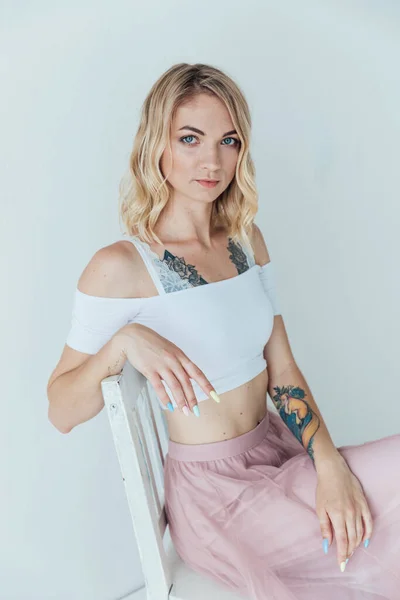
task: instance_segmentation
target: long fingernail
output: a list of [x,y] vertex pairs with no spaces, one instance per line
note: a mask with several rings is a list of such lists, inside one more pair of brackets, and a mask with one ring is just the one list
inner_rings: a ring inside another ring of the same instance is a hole
[[347,561],[343,561],[340,565],[340,568],[341,572],[345,572],[344,571],[346,567]]
[[366,539],[364,543],[364,547],[367,548],[369,546],[370,540],[371,539]]
[[325,554],[329,553],[328,552],[329,547],[329,543],[328,539],[324,538],[323,541],[323,549]]
[[210,393],[211,398],[215,400],[218,403],[220,403],[220,399],[216,392],[213,389]]
[[171,412],[174,411],[174,408],[171,402],[170,401],[167,405],[167,407]]
[[187,406],[185,405],[182,409],[183,413],[187,416],[191,415],[190,414],[190,412]]
[[193,408],[194,415],[195,414],[198,418],[200,415],[199,409],[198,405],[195,405]]

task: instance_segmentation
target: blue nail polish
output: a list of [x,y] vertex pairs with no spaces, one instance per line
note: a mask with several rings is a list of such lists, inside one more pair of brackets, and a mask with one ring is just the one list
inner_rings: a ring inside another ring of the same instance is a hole
[[364,547],[367,548],[369,546],[370,540],[371,539],[366,539],[364,543]]
[[171,402],[170,401],[167,405],[167,407],[171,412],[174,411],[174,408]]
[[325,554],[329,553],[328,552],[329,547],[329,543],[328,539],[324,538],[323,541],[323,549]]
[[195,405],[193,408],[194,415],[195,414],[198,418],[200,415],[199,409],[198,405]]

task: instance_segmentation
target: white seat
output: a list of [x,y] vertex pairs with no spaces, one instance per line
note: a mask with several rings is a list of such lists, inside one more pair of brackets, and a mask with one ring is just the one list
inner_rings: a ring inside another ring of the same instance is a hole
[[203,600],[208,597],[214,600],[245,600],[244,597],[232,592],[221,584],[192,570],[178,555],[171,540],[164,503],[164,459],[168,449],[168,432],[165,418],[158,402],[158,398],[148,380],[127,361],[121,374],[104,378],[101,383],[102,392],[120,465],[144,575],[147,600]]

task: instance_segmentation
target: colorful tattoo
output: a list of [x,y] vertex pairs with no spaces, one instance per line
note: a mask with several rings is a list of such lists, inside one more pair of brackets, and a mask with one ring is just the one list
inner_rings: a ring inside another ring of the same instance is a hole
[[289,429],[302,444],[314,462],[314,453],[313,448],[314,436],[320,425],[320,420],[317,415],[303,398],[307,395],[302,388],[289,385],[281,387],[273,387],[277,394],[271,398],[279,412],[280,416]]

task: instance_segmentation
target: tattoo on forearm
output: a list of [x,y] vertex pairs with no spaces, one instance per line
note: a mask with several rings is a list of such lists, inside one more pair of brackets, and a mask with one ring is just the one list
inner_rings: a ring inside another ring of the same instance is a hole
[[118,358],[114,364],[115,365],[108,366],[108,373],[109,375],[118,374],[120,371],[119,366],[125,359],[125,355],[123,351],[121,349],[121,352]]
[[302,444],[314,462],[314,454],[313,447],[314,437],[320,426],[320,420],[316,413],[312,410],[304,398],[307,395],[302,388],[290,385],[286,386],[273,388],[276,392],[272,399],[281,417],[289,429]]

